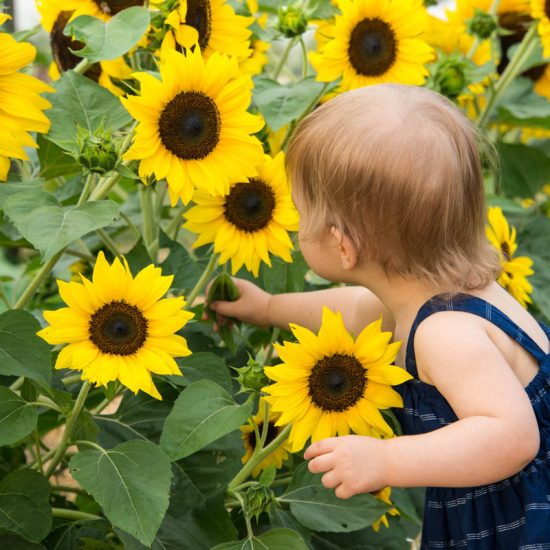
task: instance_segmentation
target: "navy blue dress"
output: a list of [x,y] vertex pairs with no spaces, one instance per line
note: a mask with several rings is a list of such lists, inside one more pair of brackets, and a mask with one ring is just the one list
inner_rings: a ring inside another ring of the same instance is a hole
[[[449,300],[436,296],[425,303],[419,311],[410,332],[406,353],[406,368],[414,379],[394,388],[403,396],[404,408],[394,410],[405,435],[423,434],[447,425],[458,420],[450,405],[435,387],[418,379],[413,341],[415,333],[420,323],[434,312],[451,310],[468,312],[483,317],[500,328],[536,358],[541,369],[525,389],[535,412],[540,432],[540,448],[536,458],[518,473],[499,482],[477,487],[455,488],[428,487],[426,494],[422,540],[422,550],[460,548],[482,550],[550,550],[550,354],[546,354],[529,336],[501,311],[487,302],[471,295],[461,294]],[[550,340],[550,329],[541,325]]]

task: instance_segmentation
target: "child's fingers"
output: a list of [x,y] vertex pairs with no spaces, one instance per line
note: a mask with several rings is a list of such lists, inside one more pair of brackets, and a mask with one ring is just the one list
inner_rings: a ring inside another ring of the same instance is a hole
[[322,476],[321,480],[323,485],[327,488],[329,489],[333,489],[339,486],[341,482],[339,478],[334,470],[328,472]]
[[304,454],[304,458],[307,460],[311,459],[319,455],[327,453],[332,452],[336,446],[337,438],[332,437],[324,439],[310,445]]
[[334,458],[332,453],[325,453],[327,454],[320,455],[310,460],[308,464],[308,468],[311,473],[316,473],[327,472],[335,467]]

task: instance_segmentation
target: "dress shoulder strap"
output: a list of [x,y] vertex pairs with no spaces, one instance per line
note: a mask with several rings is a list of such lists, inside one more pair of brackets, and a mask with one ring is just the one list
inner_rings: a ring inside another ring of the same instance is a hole
[[535,358],[540,365],[545,359],[547,355],[535,341],[502,311],[485,300],[469,294],[458,294],[448,298],[444,295],[437,295],[428,300],[419,310],[411,328],[407,344],[406,359],[407,368],[414,377],[418,378],[414,346],[414,337],[417,329],[421,322],[434,313],[442,311],[460,311],[475,314],[487,320],[498,327],[515,340]]

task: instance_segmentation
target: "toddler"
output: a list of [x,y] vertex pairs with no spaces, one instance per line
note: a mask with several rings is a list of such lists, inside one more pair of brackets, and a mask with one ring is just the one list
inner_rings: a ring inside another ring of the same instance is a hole
[[383,327],[405,343],[395,363],[407,369],[414,379],[394,388],[403,396],[404,408],[395,410],[405,435],[385,440],[364,436],[329,438],[314,443],[304,452],[311,472],[322,473],[322,483],[342,498],[391,486],[406,487],[427,486],[422,548],[514,549],[533,550],[550,549],[550,330],[541,325],[495,281],[499,271],[498,256],[486,240],[483,179],[474,126],[450,102],[430,90],[400,85],[379,85],[346,92],[317,109],[300,123],[290,144],[287,161],[294,199],[301,217],[299,237],[301,251],[312,270],[325,279],[356,285],[306,293],[270,295],[248,281],[235,280],[242,296],[236,301],[211,304],[217,315],[237,318],[250,323],[288,328],[289,321],[318,331],[323,305],[341,312],[347,327],[356,334],[382,314]]

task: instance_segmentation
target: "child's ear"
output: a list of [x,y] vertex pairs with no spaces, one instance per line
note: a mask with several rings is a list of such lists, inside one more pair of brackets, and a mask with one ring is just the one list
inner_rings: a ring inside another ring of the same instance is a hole
[[348,235],[344,234],[334,226],[330,228],[331,234],[338,244],[341,262],[343,270],[351,270],[356,267],[358,258],[358,252],[356,247]]

